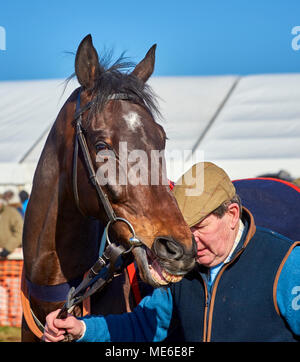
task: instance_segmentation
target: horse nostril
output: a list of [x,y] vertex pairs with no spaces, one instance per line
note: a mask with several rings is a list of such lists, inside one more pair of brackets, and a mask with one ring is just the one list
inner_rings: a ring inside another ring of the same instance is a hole
[[155,253],[161,258],[166,259],[174,259],[178,260],[183,256],[184,252],[183,247],[175,240],[170,237],[157,237],[154,242],[154,245],[153,245]]

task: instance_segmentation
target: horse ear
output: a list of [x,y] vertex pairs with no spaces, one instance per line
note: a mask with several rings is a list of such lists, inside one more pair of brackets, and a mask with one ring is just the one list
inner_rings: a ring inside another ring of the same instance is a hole
[[149,79],[152,74],[154,70],[155,58],[156,44],[154,44],[149,50],[143,60],[138,64],[137,65],[133,71],[132,74],[136,76],[145,82]]
[[77,50],[75,61],[75,72],[78,80],[80,84],[84,87],[88,89],[92,88],[94,85],[95,79],[100,72],[100,68],[98,56],[97,52],[93,45],[91,35],[89,34],[82,40]]

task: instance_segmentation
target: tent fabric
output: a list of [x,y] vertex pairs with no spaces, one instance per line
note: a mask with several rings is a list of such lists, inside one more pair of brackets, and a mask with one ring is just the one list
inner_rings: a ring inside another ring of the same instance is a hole
[[70,81],[67,85],[63,79],[57,80],[17,81],[0,82],[0,105],[1,109],[0,122],[0,185],[30,185],[32,181],[35,168],[49,131],[56,118],[59,111],[67,98],[78,85],[77,81]]
[[219,107],[237,78],[236,76],[220,76],[216,77],[213,76],[209,77],[158,77],[150,78],[149,84],[152,86],[155,92],[159,97],[159,103],[161,112],[164,120],[160,123],[163,125],[168,137],[167,144],[167,150],[179,149],[191,152],[198,138],[203,132]]
[[254,178],[252,179],[245,179],[233,181],[236,190],[242,201],[243,206],[249,209],[254,216],[255,224],[272,230],[285,236],[294,241],[300,241],[300,189],[293,184],[286,181],[264,178]]
[[232,179],[257,176],[265,173],[274,173],[284,168],[298,178],[300,159],[300,74],[272,74],[270,75],[260,75],[241,77],[234,91],[212,126],[198,147],[204,151],[206,161],[211,161],[226,169]]
[[[272,74],[268,75],[247,76],[167,77],[152,77],[149,82],[157,95],[163,119],[158,121],[164,128],[167,134],[166,154],[168,178],[175,181],[194,163],[200,161],[211,161],[224,168],[232,179],[255,177],[261,174],[276,173],[280,170],[286,170],[295,178],[300,177],[300,86],[300,74]],[[31,184],[34,171],[49,131],[65,101],[78,84],[76,79],[72,80],[64,91],[65,83],[64,79],[48,80],[0,82],[0,186],[11,184],[16,185]]]
[[160,123],[164,128],[168,138],[166,144],[166,163],[168,175],[170,179],[176,180],[191,167],[193,163],[204,160],[201,152],[199,156],[191,157],[194,148],[199,138],[208,126],[223,102],[232,87],[238,78],[237,76],[212,76],[202,77],[151,77],[149,83],[159,97],[159,103],[163,119]]
[[42,81],[28,81],[0,82],[0,101],[1,107],[0,130],[0,163],[22,163],[30,151],[44,134],[48,132],[50,127],[53,123],[61,107],[69,94],[64,89],[64,80],[50,80]]

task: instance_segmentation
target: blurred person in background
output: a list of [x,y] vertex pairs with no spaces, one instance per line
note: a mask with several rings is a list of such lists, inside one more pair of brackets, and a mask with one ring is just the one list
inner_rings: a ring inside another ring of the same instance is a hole
[[18,195],[13,191],[12,190],[8,190],[4,192],[3,197],[4,201],[6,201],[7,205],[13,207],[18,210],[19,213],[23,216],[22,204],[20,199]]
[[0,255],[0,259],[4,259],[17,248],[21,246],[22,242],[23,221],[22,217],[15,207],[10,206],[4,198],[0,196]]

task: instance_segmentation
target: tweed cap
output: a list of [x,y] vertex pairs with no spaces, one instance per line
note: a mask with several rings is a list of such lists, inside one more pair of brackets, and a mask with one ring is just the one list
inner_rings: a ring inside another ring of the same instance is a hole
[[[196,225],[217,208],[224,202],[232,199],[236,193],[235,187],[228,176],[223,169],[210,162],[201,162],[196,164],[189,170],[178,180],[173,189],[174,195],[185,220],[190,227]],[[198,182],[197,188],[199,192],[192,192],[197,182]],[[191,183],[192,177],[195,180],[193,184]]]

